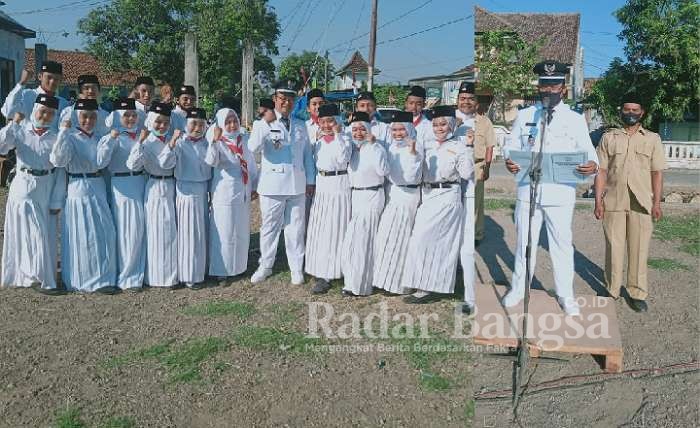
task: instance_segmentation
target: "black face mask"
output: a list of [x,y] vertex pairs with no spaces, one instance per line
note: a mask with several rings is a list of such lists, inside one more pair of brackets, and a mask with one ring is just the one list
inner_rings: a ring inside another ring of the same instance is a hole
[[543,92],[539,92],[540,99],[542,100],[543,105],[547,108],[552,108],[559,104],[561,100],[561,93]]
[[621,113],[621,118],[624,124],[628,126],[632,126],[636,124],[640,121],[641,117],[641,114],[629,113]]

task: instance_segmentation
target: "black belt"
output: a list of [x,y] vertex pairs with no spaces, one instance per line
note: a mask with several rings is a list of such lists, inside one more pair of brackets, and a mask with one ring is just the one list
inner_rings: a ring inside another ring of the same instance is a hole
[[460,184],[457,182],[447,182],[429,183],[425,182],[427,183],[424,183],[425,187],[434,188],[450,188],[454,186]]
[[167,176],[163,175],[161,176],[157,175],[153,175],[149,174],[149,177],[153,179],[170,179],[175,177],[171,175]]
[[418,184],[405,184],[403,185],[396,185],[399,187],[406,188],[410,188],[415,189],[420,187],[422,185]]
[[95,178],[102,177],[102,174],[99,172],[96,172],[92,173],[68,173],[69,178]]
[[348,173],[347,170],[331,171],[327,171],[319,170],[318,173],[319,175],[324,176],[333,176],[344,175]]
[[54,173],[54,169],[46,170],[33,169],[24,167],[20,167],[20,171],[24,172],[33,176],[43,176]]
[[139,176],[143,174],[143,171],[137,171],[133,172],[117,172],[112,174],[112,176],[117,177],[118,177]]
[[359,191],[368,190],[378,190],[384,186],[381,185],[374,185],[376,186],[362,187],[352,187],[352,190],[361,190]]

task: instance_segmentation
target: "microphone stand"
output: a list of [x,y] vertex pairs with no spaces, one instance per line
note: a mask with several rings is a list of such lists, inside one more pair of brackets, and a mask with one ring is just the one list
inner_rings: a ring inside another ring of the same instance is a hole
[[523,312],[522,329],[518,344],[516,363],[516,369],[514,375],[515,386],[513,392],[513,414],[517,418],[517,411],[520,399],[524,393],[523,384],[524,376],[530,359],[527,336],[529,312],[530,289],[532,281],[531,264],[531,259],[533,251],[532,244],[532,224],[537,202],[538,190],[542,175],[543,145],[547,126],[551,120],[552,116],[552,108],[548,97],[543,97],[542,102],[541,137],[538,151],[532,153],[531,165],[529,173],[530,181],[530,193],[528,227],[527,244],[525,260],[526,266],[525,290],[523,302]]

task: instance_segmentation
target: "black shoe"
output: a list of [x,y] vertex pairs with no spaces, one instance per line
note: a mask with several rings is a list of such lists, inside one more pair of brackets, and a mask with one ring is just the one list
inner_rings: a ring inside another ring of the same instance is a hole
[[463,303],[461,307],[461,310],[463,314],[470,315],[475,312],[475,308],[471,305],[467,303]]
[[200,282],[198,283],[188,283],[187,286],[189,289],[196,290],[200,290],[206,288],[206,284],[204,282]]
[[39,287],[34,289],[41,294],[43,294],[49,296],[55,296],[64,295],[68,294],[68,291],[62,288],[43,288]]
[[434,293],[431,293],[421,297],[417,297],[413,295],[409,295],[403,298],[403,302],[407,304],[426,304],[438,301],[441,297]]
[[480,246],[479,245],[481,244],[482,240],[480,239],[475,239],[474,244],[475,248]]
[[312,294],[323,294],[327,293],[331,286],[329,282],[323,279],[318,278],[320,279],[317,279],[315,284],[313,288],[312,289]]
[[213,278],[216,280],[218,286],[223,287],[227,287],[231,285],[231,282],[230,282],[228,277],[222,276],[221,276]]
[[121,292],[121,291],[118,287],[112,286],[105,286],[107,287],[102,287],[94,291],[95,293],[109,295],[115,295]]
[[628,297],[627,302],[631,309],[638,313],[643,312],[647,312],[648,307],[646,301],[644,300],[635,299],[630,297]]
[[343,289],[342,292],[342,296],[345,297],[361,297],[348,290]]
[[143,292],[146,289],[143,287],[130,287],[125,289],[122,291],[126,291],[130,293],[134,293],[134,294]]

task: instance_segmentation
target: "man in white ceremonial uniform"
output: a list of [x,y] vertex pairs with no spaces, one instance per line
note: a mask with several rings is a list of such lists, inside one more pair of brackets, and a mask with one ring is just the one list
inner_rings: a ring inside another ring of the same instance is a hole
[[[376,110],[376,100],[372,92],[366,91],[359,94],[356,100],[356,111],[367,113],[370,119],[371,134],[383,145],[390,137],[390,129],[389,125],[379,120]],[[345,133],[348,140],[352,140],[351,127],[347,127]]]
[[[542,151],[546,153],[567,152],[586,152],[588,161],[576,168],[580,175],[592,175],[597,171],[598,157],[589,137],[586,119],[560,100],[566,90],[565,77],[569,67],[558,62],[546,61],[536,65],[533,71],[539,75],[538,91],[543,101],[519,111],[504,149],[507,170],[515,174],[521,167],[510,159],[510,151]],[[534,275],[537,247],[541,225],[545,223],[554,273],[555,286],[559,303],[568,315],[580,315],[580,310],[574,298],[573,287],[574,265],[574,253],[572,239],[572,222],[576,198],[576,184],[542,183],[538,187],[535,213],[531,223],[532,248],[530,276]],[[524,298],[526,279],[526,253],[528,234],[530,195],[530,183],[518,185],[515,218],[517,233],[514,271],[510,290],[503,300],[504,307],[514,307]],[[543,102],[548,102],[551,113],[543,106]],[[544,119],[551,114],[551,120]]]
[[[139,127],[141,128],[146,127],[145,122],[147,116],[153,99],[155,82],[150,76],[139,76],[137,79],[132,90],[131,97],[136,100],[136,107],[139,114]],[[170,129],[172,129],[171,125]]]
[[[45,95],[54,96],[58,101],[57,111],[49,128],[57,132],[58,130],[60,112],[69,105],[68,100],[56,95],[63,77],[63,69],[62,64],[52,61],[46,61],[40,66],[41,71],[38,77],[39,87],[35,88],[25,88],[32,75],[29,71],[23,69],[20,81],[8,94],[0,111],[9,121],[13,118],[16,112],[21,113],[29,121],[38,95]],[[53,191],[50,206],[49,228],[48,237],[51,254],[55,266],[58,259],[58,227],[59,215],[63,207],[67,192],[67,176],[64,168],[56,168]]]
[[[78,86],[79,90],[78,99],[92,99],[98,101],[97,122],[94,129],[94,132],[97,138],[101,138],[109,133],[109,129],[106,125],[106,120],[109,114],[106,110],[99,106],[99,100],[101,87],[97,75],[80,75],[78,78]],[[69,105],[60,112],[60,116],[59,125],[68,122],[74,124],[78,124],[78,118],[73,105]]]
[[260,247],[261,255],[258,268],[251,278],[251,282],[258,283],[263,281],[272,274],[280,232],[284,227],[286,252],[291,274],[291,282],[296,285],[304,283],[303,266],[305,247],[305,215],[306,195],[313,194],[316,173],[307,130],[304,122],[291,116],[291,111],[294,105],[295,91],[289,85],[277,84],[274,95],[275,111],[275,119],[270,122],[264,119],[255,122],[249,141],[249,148],[253,153],[262,152],[262,158],[257,192],[260,196],[260,205],[262,220],[260,231]]
[[412,86],[405,100],[405,111],[411,112],[413,115],[413,125],[416,130],[416,135],[417,144],[419,148],[425,147],[428,142],[436,140],[435,139],[431,120],[422,113],[425,107],[426,95],[426,90],[420,86]]
[[187,111],[196,107],[196,92],[194,86],[188,85],[182,85],[176,93],[177,98],[176,105],[171,114],[171,127],[173,130],[178,129],[184,133],[187,132]]
[[[309,91],[306,95],[307,104],[307,108],[310,118],[305,122],[310,145],[312,145],[320,137],[319,114],[319,108],[326,103],[323,92],[319,89],[315,88]],[[308,223],[311,207],[314,197],[313,193],[312,195],[307,195],[306,200],[305,215],[306,233],[308,233]]]

